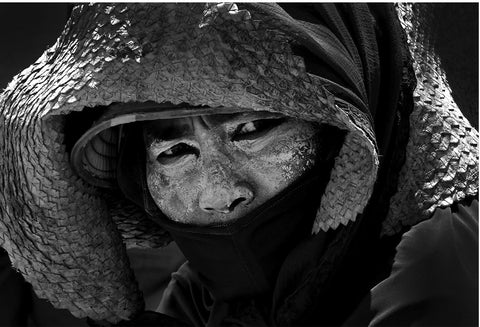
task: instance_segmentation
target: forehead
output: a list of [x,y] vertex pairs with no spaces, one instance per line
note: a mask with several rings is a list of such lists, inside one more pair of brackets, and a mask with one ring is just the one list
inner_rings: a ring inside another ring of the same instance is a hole
[[148,135],[165,140],[173,139],[190,135],[194,133],[194,121],[201,122],[207,128],[212,129],[245,123],[251,121],[263,119],[276,118],[284,117],[283,115],[276,113],[261,111],[252,111],[250,112],[220,114],[202,115],[185,117],[170,119],[161,119],[145,122],[143,126]]

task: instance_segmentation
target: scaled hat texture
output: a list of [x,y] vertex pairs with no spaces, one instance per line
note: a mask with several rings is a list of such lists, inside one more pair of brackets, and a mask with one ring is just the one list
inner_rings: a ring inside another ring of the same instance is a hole
[[[76,316],[115,322],[128,318],[142,309],[143,301],[126,255],[125,247],[158,247],[169,243],[169,235],[151,222],[144,212],[126,200],[104,190],[93,187],[78,177],[70,163],[70,158],[65,146],[65,115],[85,108],[128,102],[187,103],[193,106],[274,111],[298,118],[336,126],[347,133],[324,194],[312,231],[329,230],[352,221],[363,211],[372,193],[379,163],[377,146],[363,91],[359,89],[347,97],[331,93],[324,79],[306,72],[303,59],[292,52],[290,42],[298,37],[315,38],[315,31],[296,26],[279,9],[267,10],[274,4],[254,5],[242,10],[232,4],[205,5],[201,4],[130,4],[87,4],[76,7],[64,31],[55,45],[32,65],[14,78],[0,98],[0,166],[2,191],[0,195],[0,246],[6,249],[14,267],[20,271],[39,297],[47,299],[57,308],[66,308]],[[439,67],[438,60],[422,42],[419,26],[411,6],[397,6],[400,21],[407,34],[417,80],[405,163],[400,173],[397,193],[391,198],[389,213],[384,223],[384,234],[393,234],[430,216],[437,207],[446,206],[478,192],[478,133],[463,116],[453,100],[444,74]]]

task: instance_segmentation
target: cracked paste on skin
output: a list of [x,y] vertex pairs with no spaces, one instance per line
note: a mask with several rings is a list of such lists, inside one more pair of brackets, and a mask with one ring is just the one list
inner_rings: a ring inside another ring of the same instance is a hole
[[253,112],[236,114],[208,115],[147,122],[144,126],[144,137],[147,155],[146,166],[148,188],[156,204],[165,215],[174,221],[198,225],[206,225],[234,220],[241,217],[262,204],[283,190],[314,165],[319,154],[318,125],[309,122],[286,117],[282,115],[268,112]]

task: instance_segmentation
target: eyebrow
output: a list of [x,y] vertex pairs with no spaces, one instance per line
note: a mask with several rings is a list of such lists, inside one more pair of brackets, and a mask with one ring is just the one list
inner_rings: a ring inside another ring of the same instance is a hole
[[151,122],[144,125],[144,131],[146,131],[146,135],[151,138],[157,142],[166,142],[177,139],[182,138],[193,135],[192,125],[186,122],[179,125],[170,124],[165,127],[159,127],[155,128],[155,122]]
[[219,125],[229,124],[242,122],[261,119],[278,118],[284,117],[284,115],[277,113],[273,112],[261,111],[248,111],[250,112],[245,112],[233,114],[220,114],[205,116],[206,120],[203,121],[212,121],[214,126]]
[[[179,119],[172,119],[165,125],[165,121],[161,122],[155,121],[144,124],[144,129],[149,137],[153,138],[148,142],[158,144],[167,143],[171,141],[188,137],[194,134],[191,122],[185,122],[181,124],[174,124]],[[215,128],[221,125],[239,124],[245,122],[261,119],[281,118],[286,116],[278,113],[263,111],[250,111],[248,112],[221,114],[215,114],[202,116],[202,119],[209,128]]]

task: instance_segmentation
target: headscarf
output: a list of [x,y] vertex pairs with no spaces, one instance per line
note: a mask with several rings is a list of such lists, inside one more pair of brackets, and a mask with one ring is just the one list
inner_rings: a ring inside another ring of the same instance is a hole
[[[374,4],[329,3],[323,4],[281,4],[291,17],[297,20],[297,24],[311,25],[318,30],[323,30],[322,42],[336,45],[331,53],[319,48],[318,44],[311,45],[307,42],[303,43],[307,51],[300,50],[305,61],[307,71],[328,80],[326,87],[339,96],[344,96],[351,103],[357,102],[346,94],[353,91],[364,104],[368,114],[371,118],[381,162],[379,176],[376,181],[380,194],[374,195],[384,199],[379,201],[385,207],[389,198],[396,190],[397,176],[404,159],[406,143],[408,139],[408,118],[413,108],[413,100],[411,96],[416,83],[406,43],[406,36],[398,21],[393,6]],[[380,216],[386,215],[384,211]]]

